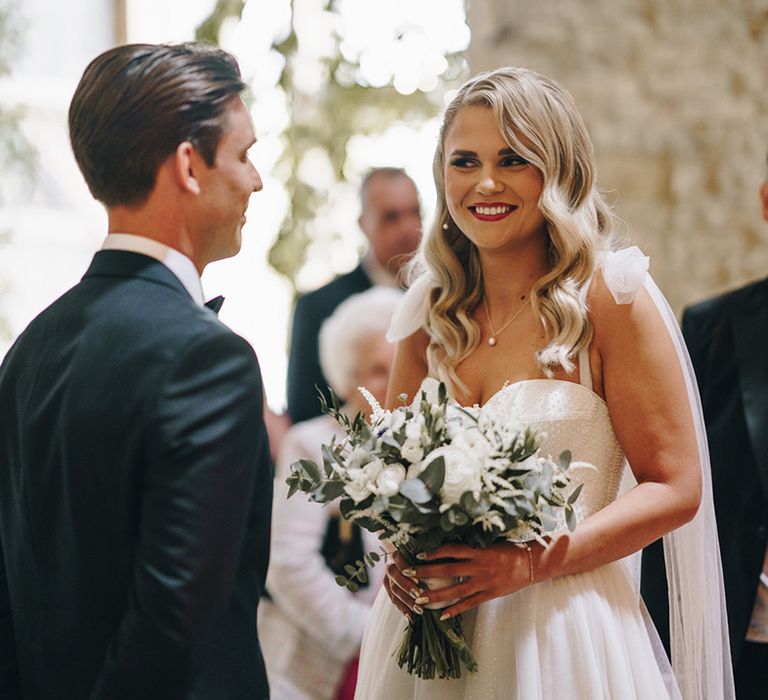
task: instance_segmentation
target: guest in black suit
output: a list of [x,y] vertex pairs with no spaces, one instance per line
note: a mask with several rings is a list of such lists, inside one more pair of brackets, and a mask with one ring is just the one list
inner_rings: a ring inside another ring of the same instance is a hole
[[320,326],[347,297],[365,291],[374,285],[399,286],[398,272],[417,247],[421,232],[421,217],[417,191],[412,179],[400,168],[377,168],[370,171],[363,179],[360,190],[362,212],[359,219],[359,224],[369,243],[369,250],[355,269],[324,286],[299,298],[296,304],[293,320],[287,378],[287,408],[290,419],[295,423],[320,415],[320,404],[315,386],[320,387],[328,398],[328,382],[322,372],[319,361],[318,338]]
[[235,59],[221,50],[189,44],[176,46],[132,45],[115,48],[96,58],[85,71],[70,106],[70,136],[75,156],[93,195],[106,206],[110,233],[81,282],[41,313],[19,337],[0,368],[0,693],[2,700],[136,700],[268,698],[269,692],[256,630],[256,612],[267,569],[272,485],[268,446],[262,418],[262,385],[258,364],[250,345],[223,325],[203,303],[199,275],[209,262],[237,254],[249,196],[263,186],[246,153],[256,138],[240,94],[244,87]]
[[[707,431],[712,470],[713,489],[723,569],[737,696],[740,700],[768,697],[768,411],[768,278],[691,307],[684,312],[682,327],[698,380]],[[663,636],[669,635],[663,560],[657,543],[643,555],[643,596]],[[768,221],[768,183],[760,189],[764,218]]]

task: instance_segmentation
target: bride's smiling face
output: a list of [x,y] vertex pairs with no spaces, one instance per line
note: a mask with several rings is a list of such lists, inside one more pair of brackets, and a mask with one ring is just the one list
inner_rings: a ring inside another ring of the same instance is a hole
[[481,250],[495,250],[519,246],[532,238],[546,235],[546,222],[538,207],[543,185],[543,178],[540,172],[510,148],[499,131],[493,111],[489,108],[480,106],[465,106],[458,111],[444,138],[444,176],[447,207],[452,219],[465,235]]

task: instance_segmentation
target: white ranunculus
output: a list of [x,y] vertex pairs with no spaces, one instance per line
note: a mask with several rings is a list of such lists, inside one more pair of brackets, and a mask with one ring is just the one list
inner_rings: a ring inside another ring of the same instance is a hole
[[351,497],[356,504],[364,500],[371,494],[370,486],[370,478],[364,469],[357,468],[348,470],[348,475],[349,481],[344,487],[344,491]]
[[375,482],[384,469],[386,465],[381,459],[377,458],[368,463],[363,467],[366,477],[369,482]]
[[392,496],[398,493],[401,484],[406,476],[406,469],[400,464],[394,464],[386,467],[379,475],[377,481],[377,486],[382,496]]
[[424,455],[424,453],[419,440],[406,439],[401,448],[401,453],[404,459],[411,463],[415,463],[421,461]]

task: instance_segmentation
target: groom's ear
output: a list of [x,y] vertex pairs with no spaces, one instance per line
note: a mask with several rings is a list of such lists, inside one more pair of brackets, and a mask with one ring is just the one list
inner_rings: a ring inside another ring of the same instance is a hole
[[203,160],[191,142],[185,141],[178,145],[173,156],[173,170],[180,188],[184,191],[193,194],[199,194],[201,190],[199,178],[199,169],[204,166]]

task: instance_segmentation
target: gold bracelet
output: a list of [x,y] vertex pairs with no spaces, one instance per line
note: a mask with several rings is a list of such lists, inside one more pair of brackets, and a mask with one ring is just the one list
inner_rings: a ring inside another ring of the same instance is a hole
[[529,586],[531,586],[535,583],[534,574],[534,568],[532,551],[532,547],[527,543],[523,543],[528,555],[529,567]]

